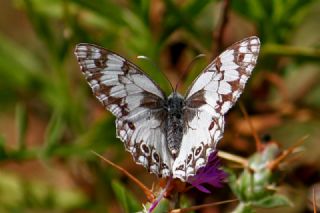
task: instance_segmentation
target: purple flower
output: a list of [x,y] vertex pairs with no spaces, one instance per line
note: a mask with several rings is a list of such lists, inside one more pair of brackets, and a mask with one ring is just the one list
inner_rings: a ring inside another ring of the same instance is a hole
[[199,169],[198,170],[196,175],[189,178],[188,181],[191,185],[195,187],[199,190],[206,193],[211,193],[208,189],[203,186],[203,184],[207,184],[216,187],[222,187],[222,183],[227,176],[227,175],[224,171],[220,169],[221,166],[220,161],[217,155],[217,151],[215,151],[210,154],[206,166],[203,167]]

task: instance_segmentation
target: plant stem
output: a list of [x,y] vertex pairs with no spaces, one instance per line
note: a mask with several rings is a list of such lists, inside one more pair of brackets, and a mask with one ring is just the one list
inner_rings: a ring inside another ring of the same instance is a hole
[[320,58],[320,49],[304,47],[294,46],[285,45],[275,44],[265,44],[262,48],[261,54],[264,55],[275,55],[294,56],[316,58]]

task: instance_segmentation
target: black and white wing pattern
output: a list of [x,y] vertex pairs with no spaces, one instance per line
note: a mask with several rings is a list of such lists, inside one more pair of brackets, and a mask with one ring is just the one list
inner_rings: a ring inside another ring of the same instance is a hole
[[227,49],[221,54],[210,64],[203,71],[193,83],[189,89],[185,97],[185,102],[184,117],[185,127],[179,154],[175,160],[172,167],[174,177],[186,181],[191,176],[195,175],[197,170],[205,165],[211,152],[214,151],[216,144],[222,137],[224,126],[224,115],[235,103],[241,94],[250,75],[256,63],[260,47],[260,42],[258,38],[254,36],[245,39],[234,44]]
[[[103,105],[116,116],[117,135],[124,143],[126,148],[132,155],[135,161],[145,167],[151,172],[161,177],[171,176],[186,181],[190,177],[195,175],[198,169],[206,165],[210,154],[214,151],[218,142],[222,137],[224,129],[224,115],[235,103],[239,97],[256,63],[260,47],[260,42],[258,38],[253,36],[236,43],[227,49],[210,64],[204,70],[193,83],[186,94],[185,98],[176,99],[173,106],[179,113],[174,115],[176,119],[181,120],[181,124],[174,119],[169,122],[171,110],[170,100],[164,94],[160,88],[136,66],[118,55],[99,46],[88,44],[81,44],[77,45],[75,52],[82,71],[94,94]],[[179,137],[174,138],[173,142],[168,138],[171,132],[180,133],[176,128],[183,129]],[[180,149],[177,155],[170,153],[169,142]],[[183,100],[183,105],[179,105],[179,100]],[[179,95],[174,91],[177,98]],[[175,124],[169,126],[170,122]]]
[[88,44],[80,44],[76,46],[75,53],[82,71],[94,94],[107,110],[111,111],[116,117],[117,136],[124,142],[126,148],[133,156],[135,161],[145,167],[151,172],[163,177],[171,175],[173,159],[166,148],[167,144],[164,129],[164,120],[166,116],[163,105],[165,102],[166,98],[161,89],[135,65],[116,54],[96,45]]

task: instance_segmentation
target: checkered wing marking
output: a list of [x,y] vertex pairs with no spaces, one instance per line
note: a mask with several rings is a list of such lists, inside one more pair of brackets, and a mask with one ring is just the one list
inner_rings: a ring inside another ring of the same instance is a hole
[[171,175],[172,158],[166,148],[166,140],[163,120],[166,116],[163,106],[165,97],[161,89],[144,73],[136,66],[122,57],[101,47],[90,44],[78,44],[75,50],[75,53],[82,71],[94,94],[107,110],[113,113],[116,117],[117,136],[124,142],[126,148],[132,155],[135,161],[145,167],[151,172],[163,177]]
[[204,70],[193,83],[189,89],[185,98],[186,104],[186,108],[184,112],[185,120],[185,130],[179,154],[173,165],[173,176],[185,180],[190,176],[195,175],[197,170],[205,165],[210,154],[215,148],[217,143],[222,137],[224,126],[224,115],[235,103],[241,94],[250,75],[256,63],[260,47],[260,43],[258,37],[249,37],[232,45],[227,49],[210,64]]

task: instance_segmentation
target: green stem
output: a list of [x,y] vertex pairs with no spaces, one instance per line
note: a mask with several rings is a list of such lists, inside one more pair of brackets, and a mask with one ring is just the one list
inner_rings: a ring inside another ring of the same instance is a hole
[[305,47],[294,46],[275,44],[267,44],[263,46],[262,51],[261,51],[263,55],[275,55],[294,56],[317,58],[320,58],[320,49]]

